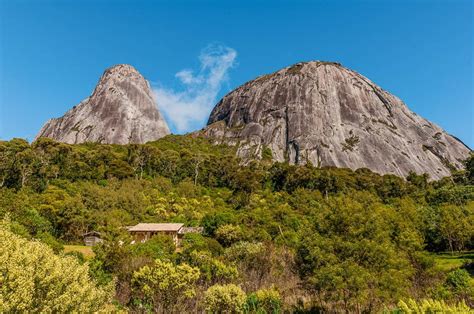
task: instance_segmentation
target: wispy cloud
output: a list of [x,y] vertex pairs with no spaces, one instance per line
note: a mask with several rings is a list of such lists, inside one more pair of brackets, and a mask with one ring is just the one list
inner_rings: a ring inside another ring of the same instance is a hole
[[222,86],[228,79],[228,75],[229,69],[233,67],[238,53],[232,48],[220,45],[210,45],[201,51],[199,58],[201,66],[198,72],[188,69],[181,70],[175,75],[179,80],[182,86],[181,90],[176,90],[160,86],[154,87],[154,93],[160,110],[165,116],[168,123],[178,132],[185,132],[192,131],[196,128],[203,126],[207,120],[209,114],[216,102],[216,98]]

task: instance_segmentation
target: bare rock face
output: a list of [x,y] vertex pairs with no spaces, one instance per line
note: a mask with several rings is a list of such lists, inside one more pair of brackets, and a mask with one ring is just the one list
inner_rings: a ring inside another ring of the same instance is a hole
[[156,140],[170,133],[169,128],[160,113],[154,100],[149,84],[137,70],[129,65],[117,65],[106,70],[102,76],[92,95],[68,111],[63,117],[49,120],[40,131],[36,138],[47,137],[58,141],[72,144],[88,142],[94,142],[114,144],[143,143]]
[[410,111],[401,100],[385,91],[363,76],[336,63],[317,61],[297,64],[268,75],[262,76],[241,86],[224,97],[212,111],[207,126],[199,134],[216,139],[217,143],[225,143],[238,146],[238,155],[245,159],[260,158],[263,150],[270,149],[274,160],[282,162],[286,160],[293,164],[303,164],[309,161],[317,167],[330,166],[353,168],[368,168],[378,173],[405,176],[411,171],[421,174],[428,173],[433,180],[450,175],[450,167],[460,168],[462,160],[467,158],[470,150],[466,145],[434,124]]

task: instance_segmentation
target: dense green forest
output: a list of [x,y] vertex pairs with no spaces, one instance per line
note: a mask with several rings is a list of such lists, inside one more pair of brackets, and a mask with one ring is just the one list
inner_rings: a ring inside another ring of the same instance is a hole
[[[465,311],[474,306],[473,263],[474,233],[474,154],[465,163],[467,168],[439,181],[430,181],[427,175],[410,174],[406,179],[390,175],[381,176],[366,169],[317,168],[311,165],[295,166],[284,163],[272,163],[267,148],[263,159],[244,166],[235,156],[235,148],[221,145],[213,146],[209,140],[188,136],[168,136],[158,141],[142,145],[63,144],[43,138],[31,144],[21,138],[0,143],[0,214],[3,220],[0,226],[0,312],[116,311],[149,312],[244,312],[248,313],[313,312],[407,312],[411,309]],[[131,238],[123,227],[140,222],[181,222],[188,226],[204,226],[204,234],[187,234],[177,250],[169,237],[157,236],[145,243],[130,244]],[[94,255],[88,257],[76,252],[64,253],[64,245],[82,244],[82,234],[92,230],[100,231],[105,241],[94,247]],[[440,256],[457,257],[462,251],[465,261],[451,268],[438,262]]]

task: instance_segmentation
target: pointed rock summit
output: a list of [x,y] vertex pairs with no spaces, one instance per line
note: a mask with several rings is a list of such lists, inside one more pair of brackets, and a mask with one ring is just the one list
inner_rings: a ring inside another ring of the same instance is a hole
[[460,168],[462,160],[467,158],[470,150],[466,145],[434,124],[410,111],[402,101],[376,85],[365,77],[336,63],[316,61],[296,64],[271,74],[262,76],[239,87],[224,97],[212,111],[206,128],[199,133],[212,138],[219,142],[238,146],[238,155],[245,159],[262,157],[262,151],[270,149],[273,159],[281,162],[286,160],[294,164],[303,164],[309,161],[317,167],[330,166],[353,168],[368,168],[378,173],[405,176],[411,171],[421,174],[428,173],[433,180],[450,175],[450,168]]
[[129,65],[122,64],[111,67],[105,71],[91,96],[72,108],[62,117],[49,120],[40,131],[36,138],[47,137],[62,142],[73,144],[88,142],[94,142],[114,144],[143,143],[159,139],[170,133],[169,129],[157,107],[149,84],[135,68]]

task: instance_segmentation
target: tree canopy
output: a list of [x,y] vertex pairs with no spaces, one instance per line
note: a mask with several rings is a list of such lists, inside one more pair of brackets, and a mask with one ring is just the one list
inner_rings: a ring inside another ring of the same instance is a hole
[[[140,145],[65,144],[42,138],[31,144],[22,139],[0,142],[0,216],[10,216],[9,228],[1,231],[1,243],[11,243],[0,249],[9,258],[0,261],[0,267],[25,267],[25,274],[32,275],[31,265],[38,263],[47,267],[58,265],[53,273],[66,278],[49,281],[46,269],[35,274],[41,286],[33,286],[25,279],[27,294],[15,293],[22,300],[12,305],[5,293],[14,293],[14,277],[3,277],[2,285],[2,306],[13,310],[35,305],[48,311],[47,294],[53,296],[60,287],[80,288],[72,282],[88,282],[90,294],[100,299],[90,308],[99,309],[110,302],[109,285],[115,286],[114,302],[120,307],[133,311],[213,311],[218,307],[229,307],[230,311],[264,312],[331,311],[368,312],[397,307],[399,300],[406,300],[402,306],[424,306],[426,298],[448,306],[462,302],[472,307],[472,259],[449,268],[437,263],[437,253],[447,252],[453,256],[474,249],[474,189],[472,175],[473,154],[465,163],[466,168],[438,181],[432,181],[427,175],[410,173],[407,178],[374,173],[367,169],[320,168],[308,163],[300,166],[259,160],[244,164],[235,157],[235,147],[215,145],[206,139],[189,136],[167,136],[158,141]],[[124,227],[141,222],[179,222],[189,226],[203,226],[203,234],[186,234],[177,250],[169,237],[158,236],[145,243],[134,243]],[[93,259],[62,255],[63,245],[82,244],[82,235],[89,231],[100,231],[104,241],[95,247]],[[76,293],[84,301],[73,306],[89,306],[92,296]],[[238,303],[226,302],[229,294],[236,295]],[[22,247],[28,247],[32,253],[28,255]]]

